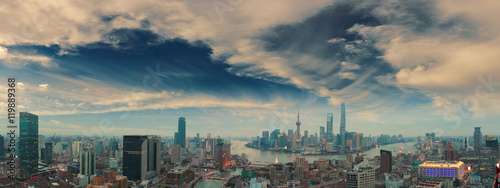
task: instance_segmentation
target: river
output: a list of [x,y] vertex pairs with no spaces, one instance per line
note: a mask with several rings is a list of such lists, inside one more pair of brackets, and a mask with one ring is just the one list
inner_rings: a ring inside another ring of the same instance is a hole
[[[264,164],[273,163],[277,158],[279,162],[284,163],[293,162],[296,157],[300,157],[303,155],[297,154],[292,154],[276,152],[255,149],[246,147],[245,144],[249,142],[246,141],[231,141],[231,154],[235,154],[240,155],[243,153],[245,153],[248,159],[254,164]],[[399,143],[382,146],[378,148],[374,148],[363,153],[367,155],[364,157],[371,158],[380,155],[380,150],[387,150],[392,151],[393,155],[395,155],[399,152],[399,148],[402,147],[402,152],[407,153],[408,151],[415,152],[414,147],[413,149],[414,142],[410,142],[406,143]],[[316,160],[321,158],[324,159],[328,159],[345,160],[347,156],[343,155],[306,155],[302,157],[304,157],[311,163]],[[195,188],[202,188],[206,187],[211,188],[216,188],[221,187],[225,183],[220,181],[207,180],[203,180],[196,184]],[[225,177],[230,177],[242,172],[239,170],[231,173],[222,175]]]

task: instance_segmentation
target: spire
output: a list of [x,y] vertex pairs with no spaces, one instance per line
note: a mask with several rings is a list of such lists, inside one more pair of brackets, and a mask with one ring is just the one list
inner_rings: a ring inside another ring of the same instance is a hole
[[300,110],[298,108],[297,120],[296,125],[299,126],[301,125],[301,123],[299,119],[300,115],[298,114],[300,114]]
[[298,115],[297,118],[299,122],[300,107],[298,107]]

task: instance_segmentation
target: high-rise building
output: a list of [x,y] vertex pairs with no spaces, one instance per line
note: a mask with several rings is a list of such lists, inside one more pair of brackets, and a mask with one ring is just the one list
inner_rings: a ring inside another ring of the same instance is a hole
[[333,134],[333,113],[328,113],[327,116],[327,123],[326,138],[327,142],[333,142],[334,139]]
[[229,164],[230,162],[230,144],[226,143],[219,143],[216,145],[215,152],[215,158],[217,162],[217,166],[219,170],[225,169]]
[[186,122],[184,117],[180,117],[178,121],[178,136],[176,142],[176,144],[180,145],[183,148],[185,148],[186,140]]
[[46,141],[45,140],[45,136],[41,135],[39,135],[38,138],[38,149],[39,159],[43,158],[42,157],[41,152],[41,148],[43,147],[44,149],[45,145],[44,145]]
[[96,141],[95,142],[95,151],[96,155],[101,156],[105,155],[104,154],[104,145],[102,140],[98,140]]
[[148,150],[147,148],[148,154],[148,165],[147,169],[148,173],[153,174],[151,175],[157,176],[160,174],[161,162],[160,163],[161,155],[161,140],[159,136],[148,136]]
[[262,138],[269,138],[269,131],[263,131],[262,134]]
[[80,156],[80,150],[82,149],[81,146],[82,148],[82,143],[79,141],[74,141],[72,145],[72,156],[75,158]]
[[326,139],[325,136],[325,127],[324,126],[320,126],[320,140]]
[[452,146],[451,141],[448,141],[448,147],[445,148],[445,160],[450,161],[452,161],[456,160],[455,154],[456,150]]
[[494,153],[492,149],[488,147],[482,147],[484,148],[480,149],[479,158],[479,175],[482,176],[493,176],[495,172],[496,161],[495,161],[494,157]]
[[0,159],[5,159],[5,154],[4,141],[4,137],[0,135]]
[[363,147],[363,133],[355,133],[355,140],[354,149],[357,150],[361,150]]
[[90,147],[87,147],[81,152],[80,157],[80,174],[83,175],[92,175],[96,174],[96,154],[94,150]]
[[171,162],[175,164],[176,163],[181,163],[183,159],[182,156],[182,147],[180,145],[174,144],[173,146],[172,144],[171,151]]
[[498,139],[496,137],[492,136],[487,136],[485,137],[486,147],[489,147],[492,151],[493,153],[493,157],[495,162],[498,161],[499,152],[498,147]]
[[392,170],[392,152],[390,151],[384,150],[380,150],[380,173],[382,174],[393,171]]
[[280,129],[274,129],[276,130],[272,131],[269,138],[271,139],[269,140],[273,140],[276,141],[278,138],[278,134],[280,134]]
[[473,135],[474,137],[474,150],[476,154],[479,154],[482,147],[482,134],[480,128],[482,127],[474,127],[475,130]]
[[349,171],[346,174],[346,187],[349,188],[374,188],[375,186],[375,171],[373,168],[369,167],[363,167],[355,170]]
[[19,119],[20,123],[19,132],[20,130],[19,143],[19,155],[20,163],[19,165],[21,178],[26,179],[38,173],[38,156],[39,158],[38,151],[38,116],[27,112],[20,112]]
[[44,152],[44,159],[47,164],[52,164],[53,160],[53,144],[51,143],[45,143]]
[[159,137],[155,136],[137,135],[125,135],[123,139],[123,175],[128,177],[128,179],[134,181],[139,180],[143,180],[152,178],[159,174],[160,160],[160,141]]
[[342,133],[346,131],[346,124],[345,109],[345,102],[342,102],[341,105],[341,114],[340,129],[340,133]]

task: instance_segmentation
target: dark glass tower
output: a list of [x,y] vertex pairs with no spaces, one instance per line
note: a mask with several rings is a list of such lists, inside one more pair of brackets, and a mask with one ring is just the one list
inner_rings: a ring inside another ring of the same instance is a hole
[[20,128],[19,126],[20,134],[19,142],[20,174],[21,178],[25,179],[30,177],[38,173],[38,116],[27,112],[20,112],[19,116],[20,118]]
[[44,157],[47,164],[52,164],[53,160],[53,147],[52,143],[45,143],[45,153]]
[[180,145],[183,148],[185,148],[186,138],[186,122],[184,117],[180,117],[178,121],[178,134],[176,142],[176,144]]
[[4,137],[0,135],[0,159],[4,159],[5,158],[5,154],[4,141]]
[[482,127],[474,127],[475,130],[473,135],[474,137],[474,150],[476,154],[479,154],[481,149],[482,149],[483,145],[482,144],[482,134],[480,128]]
[[326,138],[327,142],[333,142],[334,138],[333,133],[333,113],[328,113],[327,116],[327,125]]
[[160,147],[160,141],[159,137],[155,136],[133,135],[125,135],[123,141],[123,175],[128,177],[128,179],[134,181],[139,180],[143,180],[152,178],[159,174],[160,164],[160,156],[161,152]]

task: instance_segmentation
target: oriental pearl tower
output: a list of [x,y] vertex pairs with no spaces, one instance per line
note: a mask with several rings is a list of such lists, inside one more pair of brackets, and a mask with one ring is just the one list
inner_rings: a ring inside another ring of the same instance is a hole
[[299,119],[300,109],[298,109],[297,122],[296,121],[297,129],[297,133],[301,134],[300,133],[300,127],[301,123]]

